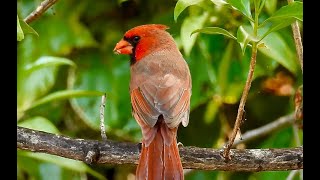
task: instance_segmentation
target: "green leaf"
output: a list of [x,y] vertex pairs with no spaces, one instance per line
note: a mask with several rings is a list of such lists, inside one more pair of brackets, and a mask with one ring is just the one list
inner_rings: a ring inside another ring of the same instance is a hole
[[212,1],[215,5],[220,6],[226,5],[230,7],[232,7],[228,4],[230,3],[228,3],[224,0],[211,0],[211,3]]
[[227,0],[227,2],[244,15],[251,21],[253,21],[250,8],[250,0]]
[[259,48],[257,49],[266,55],[266,56],[270,57],[282,65],[293,73],[297,73],[298,67],[297,58],[295,54],[285,41],[282,36],[281,37],[278,33],[274,32],[265,37],[260,43],[264,43],[265,47],[266,48]]
[[288,5],[284,6],[277,11],[270,17],[264,21],[260,26],[259,24],[259,29],[264,28],[265,28],[266,25],[268,27],[268,31],[264,34],[262,35],[261,39],[262,39],[266,36],[272,32],[276,31],[280,29],[290,25],[291,24],[296,20],[302,21],[303,15],[303,6],[302,2],[296,2],[298,1],[291,3]]
[[195,30],[191,33],[193,34],[198,32],[206,34],[221,34],[226,36],[235,40],[237,40],[237,38],[231,34],[231,33],[226,30],[222,28],[216,27],[206,27],[204,28]]
[[20,152],[22,152],[22,150],[17,149],[17,169],[19,173],[19,170],[21,174],[21,178],[20,179],[18,174],[18,179],[20,180],[24,180],[26,175],[31,179],[37,179],[42,180],[39,171],[39,165],[42,163],[32,158],[26,157],[19,155]]
[[[50,163],[37,160],[37,159],[21,156],[19,155],[17,159],[17,166],[18,172],[17,179],[20,180],[24,180],[26,176],[27,178],[31,180],[31,179],[44,180],[81,180],[81,177],[86,177],[86,173],[81,172],[77,172],[63,168],[55,164]],[[20,175],[19,173],[20,170]]]
[[265,1],[265,7],[268,14],[272,14],[276,11],[277,5],[277,0],[269,0]]
[[209,124],[212,123],[215,118],[216,114],[218,113],[219,107],[220,107],[222,103],[221,101],[217,101],[216,99],[212,99],[212,100],[208,102],[205,113],[204,114],[204,119],[205,123]]
[[262,34],[264,35],[260,36],[260,40],[258,41],[260,41],[265,38],[265,37],[271,33],[281,29],[290,25],[296,20],[292,19],[288,19],[285,21],[274,21],[272,25],[270,27],[266,27],[264,26],[258,29],[258,33],[261,34],[263,33],[260,32],[265,32]]
[[49,56],[43,56],[39,58],[39,59],[32,63],[25,66],[25,70],[28,71],[33,71],[37,69],[39,69],[50,66],[68,65],[75,67],[76,67],[76,64],[72,61],[66,58],[57,57]]
[[30,109],[43,104],[47,103],[51,101],[55,101],[65,99],[79,97],[97,96],[101,96],[105,93],[98,91],[78,90],[61,90],[63,91],[58,91],[50,94],[34,102],[29,108]]
[[21,112],[31,107],[33,102],[33,101],[47,93],[55,83],[58,66],[66,64],[74,66],[73,62],[64,58],[51,57],[45,56],[46,57],[41,57],[33,63],[23,66],[19,68],[18,79],[18,95],[17,93],[18,99],[18,112]]
[[251,14],[250,4],[250,0],[211,0],[215,5],[219,6],[223,6],[228,7],[228,8],[237,10],[241,13],[251,21],[253,22],[254,21]]
[[275,20],[285,20],[289,18],[295,18],[296,20],[303,21],[303,3],[298,1],[296,1],[294,2],[282,7],[277,11],[270,17],[264,21],[265,22],[261,24],[262,27],[264,23]]
[[57,70],[57,66],[49,66],[51,67],[46,67],[30,72],[23,71],[19,71],[18,76],[17,90],[18,110],[19,111],[26,109],[28,109],[37,98],[44,95],[45,94],[51,89],[55,82],[56,78]]
[[239,43],[242,50],[243,55],[246,49],[246,47],[250,41],[249,35],[250,36],[248,32],[246,32],[246,30],[242,27],[244,26],[240,26],[238,29],[237,34],[237,42]]
[[217,91],[221,96],[224,96],[226,91],[229,88],[227,87],[233,83],[232,81],[229,81],[229,74],[233,74],[230,72],[230,68],[232,63],[232,57],[234,49],[234,43],[233,41],[229,41],[228,44],[225,49],[221,58],[221,62],[219,64],[218,73],[217,77],[219,78],[217,80],[218,84],[217,84],[219,87]]
[[[37,159],[32,158],[23,156],[20,155],[21,150],[18,150],[17,163],[17,168],[18,172],[17,179],[20,180],[25,180],[27,176],[28,178],[26,179],[41,180],[65,180],[69,179],[76,180],[81,180],[80,176],[82,176],[86,174],[81,172],[77,172],[63,168],[55,164],[37,160]],[[20,172],[20,176],[19,178],[19,174]]]
[[[206,66],[205,65],[208,76],[207,80],[208,79],[211,85],[214,85],[216,83],[217,79],[216,75],[216,71],[212,65],[211,64],[213,58],[212,57],[211,52],[208,51],[209,46],[209,42],[213,42],[211,40],[215,38],[217,38],[213,36],[208,37],[210,38],[198,38],[197,43],[199,47],[199,54],[203,55],[203,57],[206,61],[207,65]],[[219,36],[217,37],[221,39]]]
[[[191,97],[190,108],[192,112],[194,109],[208,101],[208,99],[212,97],[213,86],[210,81],[209,77],[208,66],[211,66],[211,63],[209,63],[201,52],[200,48],[195,48],[188,58],[188,62],[190,70],[190,72],[192,76],[192,95]],[[213,36],[213,38],[209,37],[211,39],[216,39],[218,38]],[[218,40],[218,42],[223,42]],[[216,76],[216,73],[213,75]]]
[[[43,38],[33,38],[28,40],[30,41],[26,43],[23,48],[27,48],[26,55],[28,59],[37,59],[42,56],[47,55],[54,55],[58,56],[67,55],[72,52],[73,49],[77,49],[93,47],[97,47],[97,43],[88,29],[81,23],[79,21],[75,15],[70,15],[71,11],[67,17],[59,17],[63,12],[57,12],[55,16],[50,17],[50,20],[46,20],[39,23],[35,23],[33,26],[42,37]],[[60,2],[56,4],[58,5],[65,2]]]
[[193,47],[197,37],[197,34],[192,36],[191,35],[194,29],[201,29],[203,26],[208,16],[208,13],[203,13],[202,15],[198,16],[190,16],[184,19],[184,20],[181,26],[181,41],[186,55],[189,56],[192,48]]
[[177,19],[183,10],[192,5],[194,5],[199,3],[204,0],[178,0],[174,9],[174,20],[177,21]]
[[72,160],[74,159],[69,159],[62,157],[48,154],[40,153],[35,153],[22,151],[18,151],[18,156],[21,156],[28,157],[43,161],[52,163],[60,166],[64,168],[78,172],[85,172],[89,173],[93,176],[97,178],[97,179],[106,180],[106,178],[102,175],[89,167],[84,163],[80,161]]
[[33,34],[39,37],[39,34],[28,24],[23,20],[19,20],[21,27],[25,35],[26,34],[28,33]]
[[18,123],[17,125],[23,127],[32,129],[46,132],[56,134],[60,134],[59,131],[53,123],[47,119],[43,117],[37,116],[35,117],[33,117]]
[[243,55],[245,51],[247,46],[250,41],[258,41],[258,40],[253,34],[253,30],[251,26],[247,26],[243,25],[239,27],[237,33],[237,42],[239,43],[242,50]]
[[20,41],[24,39],[24,34],[22,29],[20,25],[18,15],[17,16],[17,41]]

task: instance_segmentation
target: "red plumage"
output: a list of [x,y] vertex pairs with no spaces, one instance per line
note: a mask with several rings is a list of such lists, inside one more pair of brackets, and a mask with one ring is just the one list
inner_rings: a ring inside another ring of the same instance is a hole
[[131,67],[130,93],[134,119],[135,118],[142,131],[142,150],[136,172],[136,179],[159,180],[177,180],[184,179],[182,166],[179,154],[176,137],[179,124],[181,123],[186,127],[189,121],[190,102],[191,90],[191,78],[188,66],[177,47],[171,35],[165,31],[168,27],[164,25],[154,24],[149,24],[135,27],[126,32],[123,39],[118,42],[114,50],[117,54],[127,54],[131,56]]

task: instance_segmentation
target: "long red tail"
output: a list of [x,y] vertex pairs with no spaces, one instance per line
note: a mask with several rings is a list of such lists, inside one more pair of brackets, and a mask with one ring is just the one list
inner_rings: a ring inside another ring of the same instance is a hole
[[142,142],[142,149],[139,161],[136,172],[136,179],[139,180],[184,180],[183,171],[176,139],[177,128],[169,129],[166,124],[162,120],[162,122],[156,124],[153,128],[157,128],[152,132],[156,133],[151,143],[147,146],[145,142]]

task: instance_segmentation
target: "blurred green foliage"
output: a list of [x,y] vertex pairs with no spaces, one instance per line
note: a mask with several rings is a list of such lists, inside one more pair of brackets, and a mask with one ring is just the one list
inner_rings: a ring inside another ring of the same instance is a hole
[[[111,1],[100,0],[90,1],[77,1],[73,0],[59,1],[38,19],[28,25],[23,20],[39,5],[41,1],[27,0],[18,0],[17,41],[18,41],[17,88],[17,125],[53,133],[79,138],[100,140],[99,111],[102,93],[107,93],[107,101],[105,111],[105,122],[108,138],[119,141],[139,142],[141,135],[140,129],[131,114],[131,107],[129,95],[129,57],[115,55],[112,50],[128,29],[141,24],[158,23],[170,26],[169,31],[175,39],[190,68],[192,79],[192,89],[190,123],[187,128],[180,127],[177,140],[188,146],[222,148],[233,126],[237,111],[239,101],[247,76],[250,60],[252,42],[260,42],[253,82],[246,105],[245,122],[241,129],[241,133],[262,126],[294,111],[294,91],[303,83],[301,70],[298,62],[290,24],[297,19],[302,21],[302,2],[287,6],[286,0],[244,0],[240,1],[230,0],[184,0],[174,1],[170,0],[156,1],[125,0]],[[38,154],[17,150],[17,179],[130,179],[136,171],[134,166],[87,165],[81,162],[45,154]],[[272,172],[244,173],[209,171],[192,171],[185,176],[186,180],[201,179],[285,179],[290,172]],[[281,148],[298,146],[291,127],[242,145],[248,148]],[[251,37],[250,25],[254,20],[254,2],[265,2],[260,12],[258,37]],[[298,131],[302,142],[302,130]],[[303,31],[302,23],[299,28]]]

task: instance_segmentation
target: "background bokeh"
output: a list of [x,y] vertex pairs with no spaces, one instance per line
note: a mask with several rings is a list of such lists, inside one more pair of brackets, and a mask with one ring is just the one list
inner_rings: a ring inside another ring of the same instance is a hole
[[[202,27],[217,26],[225,29],[235,35],[239,26],[248,22],[242,14],[229,8],[219,7],[208,0],[200,1],[184,10],[175,22],[174,17],[175,0],[116,0],[101,0],[87,1],[65,0],[57,3],[38,19],[29,24],[38,34],[26,33],[24,39],[17,43],[18,54],[17,59],[17,121],[18,125],[53,133],[79,138],[100,140],[99,111],[102,93],[107,92],[107,101],[105,111],[105,121],[108,138],[117,141],[139,142],[141,138],[140,128],[132,117],[129,93],[129,56],[115,55],[112,50],[128,29],[141,24],[156,23],[164,24],[170,27],[169,32],[173,36],[190,68],[192,77],[192,89],[190,123],[187,128],[179,127],[178,140],[186,146],[192,146],[214,148],[222,148],[233,127],[241,94],[246,80],[250,62],[251,48],[247,47],[244,53],[237,42],[225,36],[196,33],[191,36],[191,32]],[[294,93],[302,83],[302,73],[297,59],[291,25],[269,35],[265,40],[266,48],[259,48],[254,78],[245,108],[245,121],[241,129],[242,133],[260,127],[294,111]],[[50,179],[54,180],[71,179],[113,179],[117,180],[134,178],[135,166],[131,165],[112,166],[108,165],[87,165],[81,162],[54,156],[17,150],[17,179]],[[291,171],[275,172],[240,173],[213,171],[192,171],[185,175],[186,180],[207,179],[285,179]],[[288,127],[238,146],[238,148],[276,148],[295,147],[300,145],[294,137],[293,127]],[[18,0],[18,19],[26,18],[39,4],[40,0]],[[281,7],[288,4],[286,0],[267,0],[260,17],[263,21]],[[302,140],[302,129],[298,133],[300,142]],[[303,27],[300,22],[300,29],[303,33]]]

